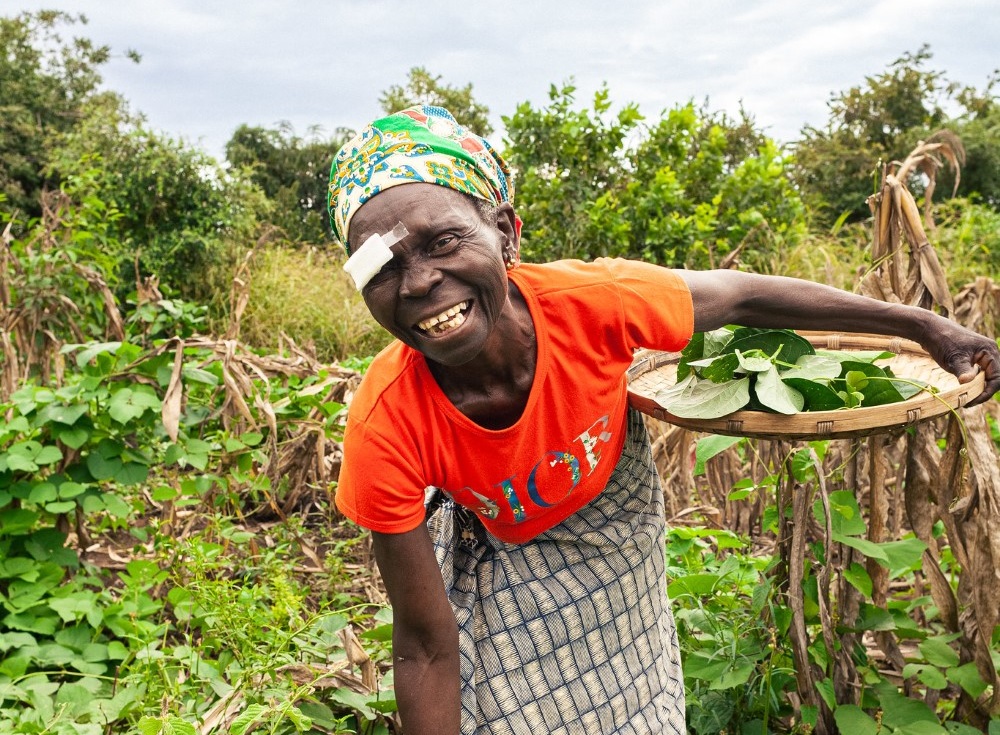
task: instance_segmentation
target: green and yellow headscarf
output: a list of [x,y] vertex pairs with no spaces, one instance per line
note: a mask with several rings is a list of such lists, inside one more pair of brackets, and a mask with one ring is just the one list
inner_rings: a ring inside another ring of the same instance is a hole
[[328,205],[332,229],[350,253],[347,237],[351,220],[361,205],[380,192],[393,186],[410,183],[433,183],[485,200],[495,205],[513,200],[513,182],[508,165],[485,139],[463,128],[445,108],[424,105],[412,107],[372,122],[337,153],[331,169]]

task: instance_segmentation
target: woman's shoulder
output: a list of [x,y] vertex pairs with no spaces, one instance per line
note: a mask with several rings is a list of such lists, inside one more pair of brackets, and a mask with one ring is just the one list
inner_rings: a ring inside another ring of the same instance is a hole
[[352,415],[359,418],[368,416],[386,395],[396,391],[406,390],[405,384],[413,379],[419,354],[399,341],[395,340],[373,358],[363,377],[360,385],[351,401],[350,410]]
[[523,284],[530,286],[539,295],[554,291],[561,291],[590,286],[618,286],[624,282],[647,281],[653,284],[665,281],[672,282],[678,280],[676,276],[670,269],[649,262],[617,258],[600,257],[592,261],[569,259],[540,263],[524,263],[510,273],[512,278],[519,286]]

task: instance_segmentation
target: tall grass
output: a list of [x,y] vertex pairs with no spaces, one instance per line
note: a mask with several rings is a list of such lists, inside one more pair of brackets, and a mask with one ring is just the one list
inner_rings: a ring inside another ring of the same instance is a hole
[[241,321],[240,339],[253,346],[265,349],[274,349],[283,333],[300,345],[312,348],[320,359],[331,361],[342,360],[350,356],[365,356],[375,354],[390,341],[391,337],[373,320],[360,296],[342,269],[343,259],[339,254],[333,255],[313,246],[299,248],[272,245],[257,252],[251,264],[250,299]]

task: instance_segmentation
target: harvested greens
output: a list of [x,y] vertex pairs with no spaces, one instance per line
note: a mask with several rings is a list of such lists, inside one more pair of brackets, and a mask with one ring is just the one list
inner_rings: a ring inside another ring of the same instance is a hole
[[688,346],[683,350],[677,371],[677,384],[656,394],[656,401],[676,417],[712,420],[743,409],[793,414],[803,411],[821,411],[881,405],[903,401],[924,389],[934,390],[921,382],[895,377],[889,368],[875,365],[876,360],[894,357],[890,352],[816,350],[807,340],[790,330],[727,327],[716,331],[695,334]]

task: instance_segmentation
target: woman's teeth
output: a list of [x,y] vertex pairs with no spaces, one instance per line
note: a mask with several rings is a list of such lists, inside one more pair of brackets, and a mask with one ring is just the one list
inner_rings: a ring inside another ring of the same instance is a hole
[[432,335],[436,336],[442,334],[460,326],[464,323],[465,319],[464,311],[468,306],[468,302],[463,302],[452,307],[440,314],[418,323],[418,328]]

